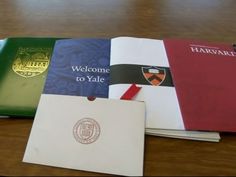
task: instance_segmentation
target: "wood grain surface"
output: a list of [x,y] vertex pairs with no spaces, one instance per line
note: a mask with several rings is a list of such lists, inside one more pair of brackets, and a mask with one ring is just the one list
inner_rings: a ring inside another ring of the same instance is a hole
[[[50,0],[46,1],[30,0],[0,0],[0,38],[4,38],[18,36],[42,36],[67,37],[80,38],[84,37],[109,38],[119,36],[128,36],[160,39],[171,38],[197,39],[218,42],[225,42],[232,43],[236,41],[236,25],[235,21],[236,13],[236,4],[234,0],[95,0],[67,0]],[[223,133],[221,143],[211,143],[147,136],[146,135],[145,150],[144,175],[167,176],[202,176],[216,176],[220,175],[231,176],[236,176],[236,134],[230,133]],[[34,175],[62,176],[97,175],[102,175],[96,173],[73,170],[23,163],[22,162],[23,155],[32,125],[33,119],[19,118],[11,118],[9,119],[0,119],[0,175],[19,175],[23,176]]]

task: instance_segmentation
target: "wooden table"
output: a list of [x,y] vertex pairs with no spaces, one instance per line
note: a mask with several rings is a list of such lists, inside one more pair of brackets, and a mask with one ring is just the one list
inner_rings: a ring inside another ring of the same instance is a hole
[[[183,38],[198,39],[217,42],[226,42],[230,43],[235,42],[236,32],[236,25],[235,21],[236,13],[236,3],[232,0],[150,0],[103,0],[99,1],[53,0],[48,1],[28,0],[0,0],[0,38],[19,36],[45,36],[68,37],[78,38],[85,37],[96,37],[109,38],[119,36],[129,36],[161,39],[166,38]],[[224,133],[220,143],[211,143],[146,136],[144,171],[144,175],[198,175],[210,175],[214,176],[219,175],[236,175],[236,134]],[[33,121],[32,119],[21,118],[0,119],[0,175],[67,175],[100,175],[94,173],[22,163],[22,159]]]

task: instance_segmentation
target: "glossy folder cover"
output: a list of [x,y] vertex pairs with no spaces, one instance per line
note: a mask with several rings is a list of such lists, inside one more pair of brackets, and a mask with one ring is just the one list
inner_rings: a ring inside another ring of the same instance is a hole
[[33,117],[35,114],[39,99],[42,92],[43,87],[53,48],[56,38],[8,38],[0,41],[0,115],[13,116],[26,116]]

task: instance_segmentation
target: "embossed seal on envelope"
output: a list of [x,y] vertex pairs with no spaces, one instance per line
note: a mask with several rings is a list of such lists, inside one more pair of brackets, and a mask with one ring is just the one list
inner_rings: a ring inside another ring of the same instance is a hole
[[100,134],[100,127],[98,123],[98,122],[93,119],[89,118],[83,118],[77,122],[73,128],[73,134],[77,142],[84,144],[90,144],[96,141],[98,138]]

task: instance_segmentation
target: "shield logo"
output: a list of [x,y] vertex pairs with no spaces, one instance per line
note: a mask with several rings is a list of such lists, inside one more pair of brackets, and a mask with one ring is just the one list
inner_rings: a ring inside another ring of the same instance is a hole
[[86,121],[82,123],[79,131],[81,132],[79,133],[83,139],[84,140],[90,139],[93,135],[94,133],[94,125],[91,123],[87,121]]
[[22,47],[18,49],[15,59],[12,66],[13,71],[20,76],[28,78],[29,77],[33,77],[38,75],[44,72],[47,68],[49,64],[49,60],[51,56],[52,49],[50,48],[22,48]]
[[142,67],[142,72],[144,77],[151,85],[158,86],[164,81],[166,76],[166,72],[165,69],[159,67],[153,66],[149,66],[151,67]]

